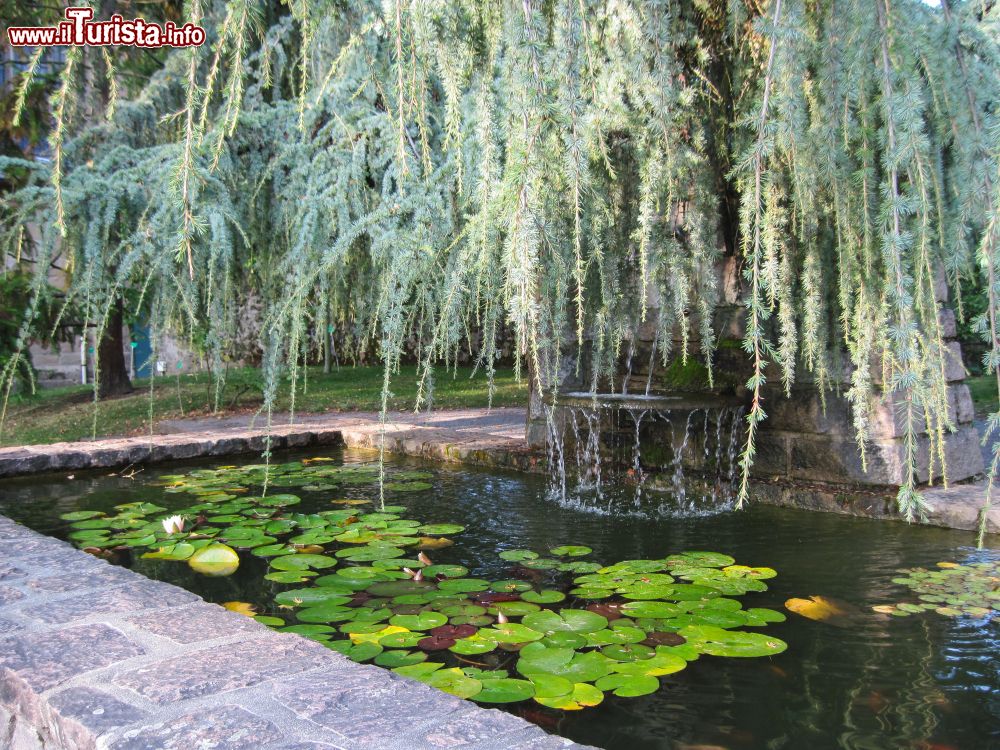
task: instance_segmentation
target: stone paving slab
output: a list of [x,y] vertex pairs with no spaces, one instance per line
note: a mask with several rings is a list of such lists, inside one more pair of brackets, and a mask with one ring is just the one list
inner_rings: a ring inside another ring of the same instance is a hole
[[0,748],[7,750],[249,750],[260,748],[287,750],[567,750],[584,748],[503,711],[481,707],[380,668],[357,664],[319,644],[295,635],[278,633],[172,585],[151,580],[88,555],[63,542],[43,536],[0,516],[0,713]]
[[[272,422],[270,437],[272,450],[326,446],[378,449],[383,445],[388,452],[440,460],[530,470],[542,464],[539,454],[528,449],[524,439],[526,410],[517,408],[443,410],[426,413],[390,413],[383,427],[378,413],[352,413],[296,416],[294,423],[288,423],[288,415],[277,415]],[[268,432],[262,420],[244,416],[164,421],[157,425],[162,434],[86,441],[0,448],[0,477],[82,469],[125,468],[132,465],[157,463],[201,457],[260,453],[265,449]]]

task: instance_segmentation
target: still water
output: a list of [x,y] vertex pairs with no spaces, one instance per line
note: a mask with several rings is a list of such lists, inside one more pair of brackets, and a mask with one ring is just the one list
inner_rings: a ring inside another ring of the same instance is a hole
[[[819,595],[845,600],[863,613],[846,628],[789,615],[787,622],[769,625],[765,631],[788,642],[788,651],[772,658],[741,659],[704,656],[684,670],[661,679],[662,689],[652,695],[627,699],[608,695],[601,706],[573,712],[556,711],[529,702],[508,707],[551,732],[610,750],[754,750],[850,748],[860,750],[987,750],[1000,747],[1000,617],[951,619],[931,612],[899,619],[870,613],[870,606],[909,600],[909,591],[891,582],[895,569],[953,561],[960,563],[1000,558],[1000,544],[994,537],[991,549],[976,551],[972,534],[764,506],[707,516],[649,519],[607,517],[555,506],[548,498],[545,477],[464,467],[459,468],[399,459],[395,465],[434,471],[433,490],[394,497],[389,502],[408,506],[406,517],[429,523],[460,523],[468,527],[452,547],[431,553],[435,562],[458,563],[484,578],[509,577],[511,564],[496,558],[499,550],[517,548],[544,550],[563,543],[592,546],[597,561],[663,557],[687,549],[726,552],[741,564],[773,567],[780,575],[768,581],[769,591],[742,596],[746,606],[782,609],[786,598]],[[65,538],[68,528],[58,515],[78,509],[109,510],[120,503],[147,500],[172,509],[192,504],[191,495],[165,493],[150,484],[160,474],[175,474],[214,464],[195,462],[145,470],[130,478],[98,474],[7,480],[0,486],[0,512],[44,533]],[[237,574],[227,578],[202,578],[183,563],[135,559],[123,561],[143,574],[183,586],[216,603],[237,600],[256,604],[260,613],[276,613],[273,596],[288,587],[263,580],[267,562],[247,555]],[[328,510],[331,492],[294,491],[304,499],[297,512]],[[344,463],[372,462],[371,453],[329,453]],[[335,492],[337,497],[372,497],[372,487],[351,487]],[[305,454],[286,454],[277,460],[293,460]]]

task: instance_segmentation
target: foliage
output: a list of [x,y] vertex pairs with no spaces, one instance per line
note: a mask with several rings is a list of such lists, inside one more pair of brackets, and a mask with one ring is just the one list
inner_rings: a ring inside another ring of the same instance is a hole
[[[732,557],[716,552],[689,551],[659,559],[621,561],[609,566],[579,559],[593,553],[584,545],[560,545],[549,550],[551,566],[538,565],[544,558],[529,549],[500,553],[523,578],[494,581],[471,577],[463,565],[434,564],[424,551],[437,536],[462,534],[465,528],[455,524],[428,524],[402,517],[406,507],[355,497],[347,507],[298,513],[299,495],[266,491],[268,487],[320,493],[378,485],[384,465],[337,465],[325,456],[278,464],[204,469],[159,478],[165,494],[193,494],[198,502],[164,516],[165,507],[146,502],[117,505],[114,516],[95,511],[74,511],[61,516],[73,529],[68,535],[77,545],[104,557],[129,549],[144,559],[185,562],[197,573],[209,576],[231,576],[241,565],[240,551],[267,560],[267,581],[292,585],[274,596],[280,617],[265,614],[257,619],[273,627],[310,638],[359,662],[371,661],[460,697],[488,703],[508,703],[533,699],[543,706],[573,711],[600,704],[606,692],[625,698],[650,694],[661,688],[659,678],[682,670],[702,655],[746,658],[778,655],[787,649],[785,641],[754,630],[785,619],[781,613],[763,608],[744,609],[737,597],[766,590],[775,570],[737,565]],[[392,469],[385,490],[423,485],[417,491],[432,489],[433,473]],[[225,606],[252,617],[257,612],[247,603],[230,602]],[[251,487],[263,487],[265,495],[247,495]],[[292,612],[298,623],[285,625]]]
[[8,204],[7,242],[22,223],[47,216],[38,252],[42,264],[62,247],[75,270],[73,293],[101,326],[120,287],[139,287],[149,300],[155,328],[191,334],[201,327],[218,378],[246,298],[258,299],[268,407],[283,371],[294,383],[330,323],[352,327],[377,350],[385,366],[384,402],[407,343],[420,342],[419,405],[432,396],[435,362],[449,365],[469,330],[483,331],[479,365],[492,375],[498,328],[507,321],[538,388],[557,387],[563,348],[577,342],[599,373],[607,372],[654,300],[659,355],[685,357],[696,346],[711,377],[717,258],[722,251],[741,256],[748,319],[744,345],[753,369],[740,501],[744,499],[769,377],[788,389],[802,365],[823,388],[845,383],[863,456],[874,404],[886,399],[903,410],[906,475],[897,503],[909,519],[926,509],[915,484],[922,425],[927,425],[931,476],[944,475],[943,440],[949,430],[943,345],[934,290],[939,268],[955,290],[961,277],[981,273],[990,298],[977,327],[988,340],[987,367],[1000,365],[996,261],[1000,228],[997,4],[947,0],[938,8],[916,0],[730,0],[522,0],[388,0],[382,3],[295,2],[288,15],[266,16],[253,0],[193,0],[187,15],[213,29],[210,47],[172,52],[140,95],[121,101],[107,123],[73,129],[80,61],[71,50],[54,101],[53,168],[32,165],[36,178]]
[[24,311],[34,306],[31,326],[27,331],[27,339],[46,343],[58,340],[57,318],[60,307],[56,301],[60,291],[47,283],[17,269],[13,269],[0,274],[0,369],[5,387],[9,389],[17,381],[24,392],[34,392],[34,370],[29,353],[25,346],[25,332],[21,330]]

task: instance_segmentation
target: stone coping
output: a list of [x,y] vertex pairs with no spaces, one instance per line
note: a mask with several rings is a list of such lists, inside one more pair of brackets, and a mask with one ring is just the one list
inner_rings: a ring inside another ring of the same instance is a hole
[[[160,422],[158,426],[165,434],[0,448],[0,478],[59,471],[112,468],[119,469],[133,465],[158,463],[204,457],[263,453],[269,430],[248,416],[217,419],[209,418]],[[391,413],[384,424],[385,448],[390,453],[487,466],[534,470],[544,463],[539,452],[529,450],[524,442],[525,409],[499,408],[491,410],[479,409],[443,410],[426,413]],[[298,416],[292,425],[275,420],[270,429],[271,450],[329,446],[376,449],[381,448],[383,424],[377,412]]]
[[481,707],[378,667],[359,665],[307,638],[277,632],[182,589],[109,564],[0,516],[0,747],[9,750],[91,750],[244,750],[269,747],[278,750],[557,750],[583,748],[503,711]]

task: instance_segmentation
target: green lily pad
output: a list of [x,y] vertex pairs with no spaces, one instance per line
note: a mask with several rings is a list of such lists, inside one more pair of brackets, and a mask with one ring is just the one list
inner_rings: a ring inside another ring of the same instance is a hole
[[260,546],[255,547],[251,550],[251,554],[258,557],[271,557],[289,554],[295,550],[287,545],[279,543]]
[[533,697],[535,689],[533,684],[527,680],[504,678],[497,679],[481,679],[482,687],[480,692],[474,696],[474,701],[482,703],[512,703],[527,700]]
[[435,536],[442,535],[447,535],[458,534],[464,531],[466,527],[456,524],[438,523],[440,524],[427,524],[419,526],[418,529],[422,534]]
[[413,615],[395,615],[390,620],[390,624],[406,628],[410,630],[428,630],[446,624],[448,619],[445,615],[438,612],[428,611]]
[[317,575],[312,571],[304,570],[302,571],[278,571],[269,573],[264,576],[265,580],[286,584],[301,583],[307,581],[310,576]]
[[399,649],[385,650],[374,658],[374,663],[382,667],[391,668],[410,666],[424,662],[427,658],[427,653],[420,651],[410,651]]
[[468,569],[460,565],[437,564],[428,566],[423,569],[425,576],[434,577],[441,576],[445,578],[460,578],[468,575]]
[[553,589],[545,589],[540,591],[525,591],[520,594],[522,600],[537,604],[546,604],[557,603],[565,600],[566,596],[564,593]]
[[429,685],[445,692],[463,699],[474,698],[483,688],[483,683],[479,680],[468,676],[458,667],[447,669],[441,669],[433,673],[426,681]]
[[183,542],[158,548],[157,550],[144,553],[141,558],[150,559],[157,559],[177,561],[181,561],[189,559],[195,552],[196,548],[191,544]]
[[484,579],[446,579],[439,582],[438,587],[440,590],[458,593],[466,593],[484,591],[490,587],[490,582]]
[[106,515],[102,512],[98,511],[74,511],[66,513],[60,515],[60,519],[67,521],[80,521],[94,518]]
[[500,593],[512,593],[530,590],[532,588],[531,584],[520,580],[513,579],[493,582],[490,586],[492,591]]
[[550,610],[544,610],[526,615],[521,622],[528,627],[543,633],[552,633],[566,631],[580,633],[590,633],[606,628],[609,621],[601,615],[586,610],[564,609],[557,613]]
[[481,632],[467,637],[457,639],[454,644],[449,648],[452,652],[463,655],[477,655],[492,652],[497,648],[498,644],[497,640],[481,635]]
[[500,558],[507,561],[518,562],[529,560],[533,560],[539,557],[538,553],[530,550],[524,550],[517,549],[513,550],[506,550],[498,554]]
[[386,648],[400,649],[415,648],[421,639],[426,637],[424,633],[418,632],[406,631],[386,634],[379,639],[379,644]]
[[495,615],[502,613],[506,616],[518,617],[526,615],[540,610],[539,605],[524,601],[514,601],[510,602],[499,602],[489,607],[489,613]]
[[568,556],[572,557],[585,556],[590,554],[594,551],[590,547],[579,545],[564,545],[550,549],[550,554],[557,556]]
[[498,623],[492,628],[479,630],[480,636],[494,640],[501,644],[526,643],[541,639],[545,635],[523,624],[515,623]]
[[[539,703],[548,707],[563,710],[577,710],[598,705],[603,701],[604,693],[596,687],[588,683],[579,682],[572,685],[571,693],[559,695],[537,695],[538,688],[536,684],[536,695],[534,699]],[[566,678],[554,678],[562,680]]]
[[324,602],[335,604],[345,604],[352,600],[352,592],[343,588],[333,587],[311,587],[282,591],[275,596],[275,602],[282,605],[293,606],[309,606]]
[[[433,486],[431,483],[419,481],[411,482],[400,482],[384,483],[384,489],[397,492],[416,492],[430,490]],[[449,532],[441,532],[444,533],[451,533]]]
[[596,688],[602,691],[611,692],[620,697],[636,697],[650,694],[656,692],[660,686],[659,680],[655,677],[644,675],[636,675],[616,673],[599,678],[595,684]]
[[301,554],[284,555],[272,558],[269,565],[274,569],[281,571],[289,571],[309,569],[322,569],[332,567],[337,565],[337,560],[330,556],[314,554]]
[[194,552],[187,560],[188,564],[194,571],[203,575],[214,577],[224,577],[232,574],[238,569],[240,562],[239,554],[229,546],[217,543],[213,543]]
[[715,656],[742,657],[753,657],[775,655],[787,650],[787,643],[774,637],[760,633],[727,630],[709,625],[693,625],[681,629],[679,633],[700,651]]
[[601,653],[610,658],[616,661],[623,662],[629,662],[646,659],[653,657],[655,652],[653,648],[636,643],[610,644],[601,649]]

